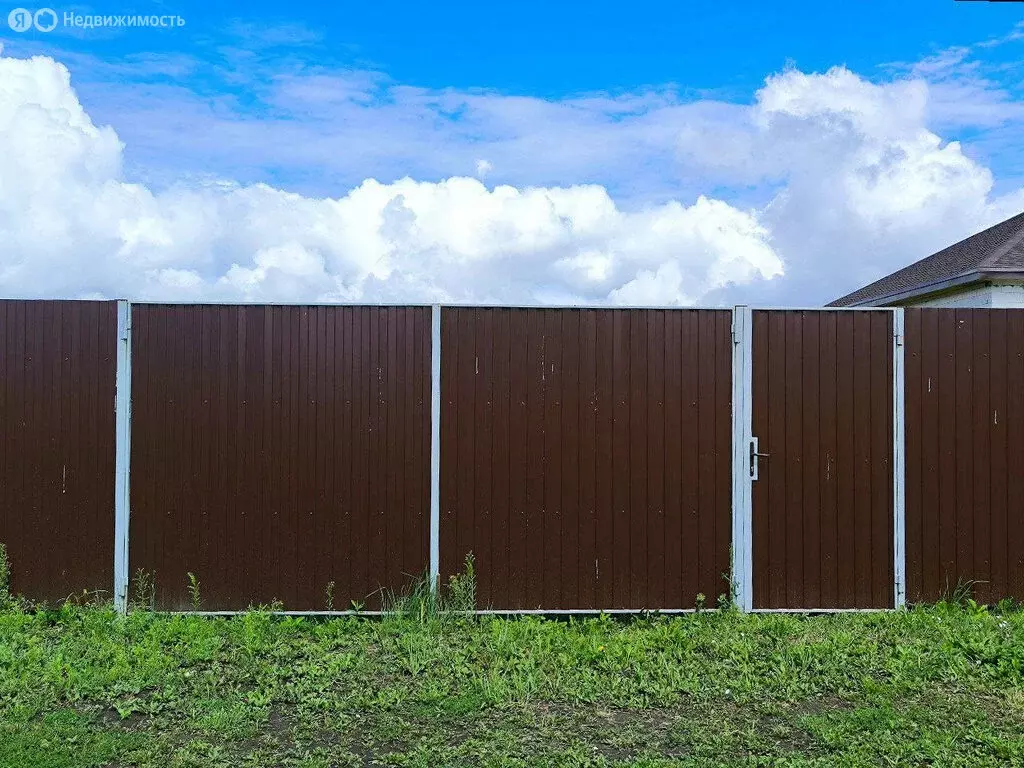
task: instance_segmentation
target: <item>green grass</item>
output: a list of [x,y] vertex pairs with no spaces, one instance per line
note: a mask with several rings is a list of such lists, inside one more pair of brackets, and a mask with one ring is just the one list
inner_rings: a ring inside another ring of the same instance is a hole
[[406,610],[381,620],[351,617],[320,621],[252,613],[229,619],[134,612],[123,618],[106,608],[69,606],[31,613],[12,606],[0,613],[0,766],[309,766],[644,766],[1024,765],[1024,614],[948,604],[902,612],[808,617],[706,612],[678,618],[551,620],[484,618]]

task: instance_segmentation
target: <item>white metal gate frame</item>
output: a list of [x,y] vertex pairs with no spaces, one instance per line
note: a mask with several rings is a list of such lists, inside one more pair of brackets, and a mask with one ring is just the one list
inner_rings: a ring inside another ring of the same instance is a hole
[[[743,612],[753,611],[753,524],[752,486],[756,470],[757,437],[752,434],[752,369],[753,363],[752,324],[754,311],[876,311],[880,308],[762,307],[739,305],[732,309],[732,492],[731,591],[736,607]],[[116,431],[114,505],[114,604],[121,614],[128,610],[130,492],[132,303],[121,299],[118,303],[115,422]],[[905,399],[904,312],[902,308],[889,309],[893,314],[893,499],[894,605],[899,609],[905,606]],[[441,325],[442,304],[432,304],[431,311],[431,421],[429,553],[429,575],[436,586],[439,578],[440,499]],[[693,309],[697,307],[551,307],[547,305],[521,308],[606,309]],[[596,613],[601,611],[479,611],[483,613],[515,614],[520,613]],[[316,614],[324,612],[284,611],[289,614]],[[802,610],[816,611],[833,610],[809,606]],[[689,609],[661,610],[663,613],[680,613]],[[638,613],[642,611],[607,611],[603,613]],[[230,615],[238,611],[218,611],[217,615]],[[779,609],[788,612],[800,612],[796,609]],[[425,306],[406,304],[395,306]]]
[[[744,612],[798,612],[802,609],[755,609],[753,603],[753,518],[752,485],[757,479],[758,440],[752,432],[752,376],[753,354],[752,325],[754,311],[796,311],[813,312],[874,311],[887,308],[870,307],[858,308],[834,308],[752,307],[741,305],[733,309],[732,334],[733,418],[732,447],[733,488],[732,547],[732,588],[737,607]],[[904,608],[906,601],[905,507],[905,370],[904,309],[888,308],[893,316],[893,337],[892,341],[893,373],[892,411],[893,425],[893,592],[895,609]],[[807,605],[803,610],[836,612],[880,609],[828,609]]]

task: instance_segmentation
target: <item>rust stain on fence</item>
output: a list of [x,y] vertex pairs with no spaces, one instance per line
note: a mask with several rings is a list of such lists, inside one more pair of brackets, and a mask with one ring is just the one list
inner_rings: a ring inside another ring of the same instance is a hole
[[116,302],[2,300],[0,304],[0,542],[7,546],[12,569],[11,590],[35,600],[59,601],[85,590],[99,590],[109,599],[113,585],[114,414],[116,346]]
[[731,515],[731,312],[715,310],[444,309],[442,317],[441,520],[441,577],[459,570],[467,552],[476,557],[479,606],[500,609],[690,608],[702,592],[711,606],[727,588]]
[[370,608],[380,605],[381,588],[400,588],[426,569],[429,510],[430,309],[401,307],[137,305],[133,307],[133,425],[131,475],[131,566],[155,573],[158,602],[163,608],[188,608],[187,572],[198,576],[203,609],[236,609],[280,599],[287,610],[349,609],[354,601]]
[[978,601],[987,602],[1009,596],[1024,599],[1024,439],[1024,311],[975,309],[906,309],[906,431],[907,451],[906,516],[908,600],[933,600],[952,593],[959,587],[968,587]]

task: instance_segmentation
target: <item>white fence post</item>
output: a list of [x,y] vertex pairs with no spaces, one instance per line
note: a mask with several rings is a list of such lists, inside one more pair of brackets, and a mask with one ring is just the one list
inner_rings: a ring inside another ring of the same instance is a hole
[[441,404],[441,306],[435,303],[431,310],[431,443],[430,476],[429,574],[432,588],[436,590],[439,586],[439,571],[440,497],[440,426]]
[[117,340],[115,418],[115,466],[114,511],[115,524],[114,537],[114,602],[116,610],[123,614],[127,612],[130,497],[131,388],[131,354],[132,350],[131,327],[131,303],[120,299],[117,303]]
[[737,607],[746,612],[753,609],[752,588],[752,509],[750,466],[750,447],[752,432],[752,354],[751,339],[752,313],[749,307],[743,305],[734,307],[732,323],[733,356],[732,363],[732,446],[733,450],[732,467],[733,478],[732,497],[732,570],[733,586]]
[[906,462],[905,447],[905,316],[904,309],[896,308],[893,317],[893,444],[894,536],[894,608],[903,608],[906,603],[905,483]]

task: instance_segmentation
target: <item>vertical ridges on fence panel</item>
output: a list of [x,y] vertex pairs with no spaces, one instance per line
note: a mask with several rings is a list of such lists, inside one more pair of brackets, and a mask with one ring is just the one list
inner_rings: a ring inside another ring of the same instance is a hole
[[893,605],[893,330],[891,310],[845,311],[755,310],[753,316],[753,432],[764,455],[753,491],[754,604],[756,608],[787,609],[885,608]]
[[731,312],[727,310],[445,308],[442,318],[441,577],[459,570],[469,551],[476,559],[480,608],[550,610],[693,608],[700,593],[708,606],[727,590],[731,528],[732,388]]
[[114,474],[114,413],[116,309],[115,302],[0,300],[0,542],[6,546],[11,566],[11,590],[34,600],[59,601],[87,590],[109,600],[113,590]]
[[980,602],[993,602],[1008,596],[1024,600],[1024,516],[1020,513],[1024,491],[1024,363],[1024,310],[980,309],[907,309],[906,314],[906,523],[908,600],[915,601],[970,595]]
[[430,479],[430,307],[134,305],[133,312],[132,565],[155,574],[158,605],[176,609],[194,608],[188,573],[198,579],[201,609],[238,609],[279,600],[285,609],[317,611],[380,607],[385,590],[400,590],[427,571]]

